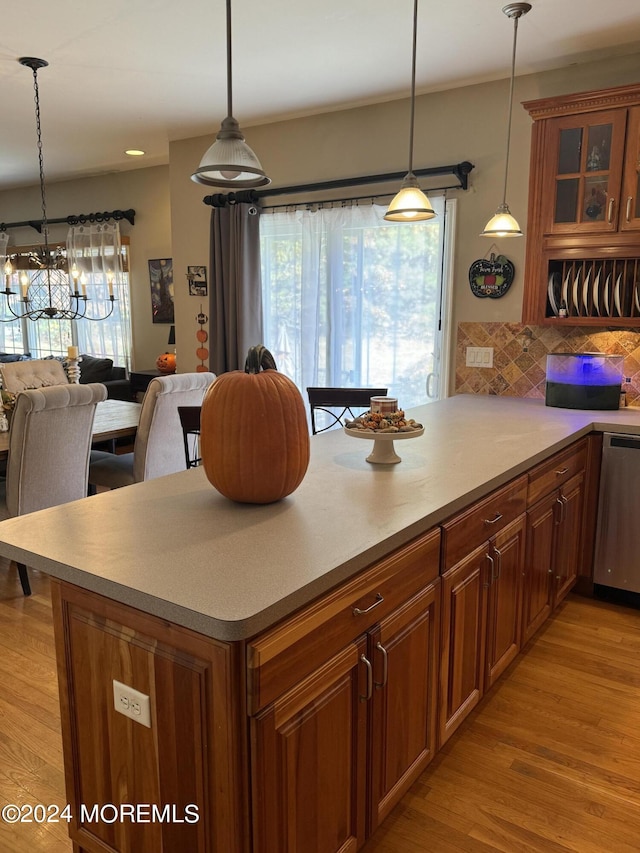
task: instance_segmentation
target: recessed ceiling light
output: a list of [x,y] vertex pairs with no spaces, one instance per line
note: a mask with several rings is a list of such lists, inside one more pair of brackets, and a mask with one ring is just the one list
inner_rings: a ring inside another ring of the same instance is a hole
[[126,155],[133,156],[141,156],[145,155],[146,152],[142,150],[138,149],[128,149],[124,152]]

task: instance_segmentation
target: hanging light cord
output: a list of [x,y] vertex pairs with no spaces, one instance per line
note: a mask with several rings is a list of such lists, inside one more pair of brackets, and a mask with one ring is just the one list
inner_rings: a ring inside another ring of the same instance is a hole
[[523,12],[519,11],[513,14],[514,26],[514,31],[512,51],[511,71],[510,82],[509,103],[507,129],[505,166],[504,187],[502,205],[506,205],[509,159],[511,131],[515,70],[516,49],[518,22],[519,18]]
[[227,41],[227,116],[233,116],[232,105],[232,45],[231,22],[231,0],[226,0],[226,19]]
[[409,164],[408,173],[413,174],[413,152],[414,130],[415,98],[416,59],[417,35],[417,18],[418,0],[414,0],[413,31],[412,58],[411,93],[410,114],[409,151]]
[[39,90],[37,76],[37,67],[33,64],[32,69],[34,84],[34,95],[36,118],[37,143],[39,166],[39,173],[41,197],[42,223],[42,230],[44,238],[45,258],[48,259],[49,252],[48,239],[48,224],[46,210],[46,199],[44,173],[40,111]]

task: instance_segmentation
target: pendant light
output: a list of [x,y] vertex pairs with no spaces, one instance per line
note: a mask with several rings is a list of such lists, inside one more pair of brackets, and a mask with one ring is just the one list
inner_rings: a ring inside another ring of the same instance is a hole
[[413,148],[414,126],[417,27],[417,14],[418,0],[414,0],[413,29],[412,64],[410,111],[409,156],[409,168],[399,191],[391,202],[383,218],[388,221],[409,222],[423,221],[434,218],[436,215],[427,196],[420,190],[417,179],[413,172]]
[[510,84],[508,116],[504,182],[503,199],[494,216],[490,219],[481,235],[494,238],[499,237],[515,237],[522,236],[522,232],[518,223],[511,213],[506,201],[508,171],[513,97],[518,21],[521,16],[529,12],[532,7],[530,3],[524,2],[514,2],[503,7],[502,12],[514,21],[513,43]]
[[18,62],[32,71],[33,79],[41,208],[42,213],[41,228],[44,244],[25,253],[16,253],[16,262],[21,254],[28,257],[30,273],[23,269],[19,276],[20,295],[11,289],[11,281],[15,272],[9,259],[4,265],[5,289],[0,292],[6,299],[6,316],[0,318],[0,322],[12,322],[16,319],[45,320],[105,320],[113,313],[116,299],[113,293],[112,272],[107,273],[109,296],[105,302],[101,316],[88,316],[87,310],[90,299],[87,295],[84,280],[80,278],[81,291],[78,287],[79,272],[74,267],[67,276],[67,256],[61,248],[49,247],[49,224],[47,216],[38,74],[39,70],[48,67],[49,63],[44,59],[32,57],[20,57]]
[[266,175],[258,159],[253,151],[246,143],[237,121],[232,114],[232,53],[231,30],[231,0],[226,0],[227,46],[227,116],[223,121],[215,141],[206,152],[200,163],[199,168],[190,176],[193,181],[201,184],[226,188],[253,188],[267,185],[272,181]]

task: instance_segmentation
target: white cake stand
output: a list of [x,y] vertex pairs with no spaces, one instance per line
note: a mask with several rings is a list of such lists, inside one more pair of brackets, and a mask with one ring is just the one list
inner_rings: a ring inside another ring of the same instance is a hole
[[394,441],[399,440],[404,440],[418,437],[424,434],[424,427],[410,432],[386,433],[377,433],[370,431],[351,429],[344,427],[344,432],[353,438],[356,438],[374,441],[373,449],[369,456],[365,457],[367,462],[381,464],[395,464],[401,462],[401,457],[395,452],[394,445]]

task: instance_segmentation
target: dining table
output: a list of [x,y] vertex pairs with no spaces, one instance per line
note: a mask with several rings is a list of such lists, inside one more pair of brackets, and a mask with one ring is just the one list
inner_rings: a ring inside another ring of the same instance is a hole
[[[137,431],[140,415],[141,403],[111,399],[107,399],[97,404],[93,428],[92,443],[96,444],[101,442],[114,441],[119,438],[134,437]],[[0,460],[7,458],[9,446],[9,431],[0,432]]]

